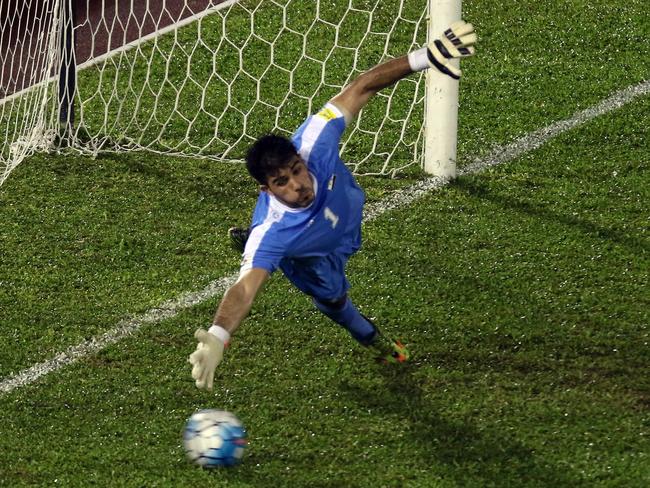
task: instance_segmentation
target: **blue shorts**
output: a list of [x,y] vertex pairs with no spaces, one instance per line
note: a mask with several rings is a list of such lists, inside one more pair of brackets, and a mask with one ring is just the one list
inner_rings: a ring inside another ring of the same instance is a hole
[[335,300],[345,295],[349,289],[350,285],[345,275],[345,268],[348,260],[352,253],[333,253],[322,257],[298,258],[285,258],[280,262],[280,267],[288,279],[301,291],[315,298],[325,301]]

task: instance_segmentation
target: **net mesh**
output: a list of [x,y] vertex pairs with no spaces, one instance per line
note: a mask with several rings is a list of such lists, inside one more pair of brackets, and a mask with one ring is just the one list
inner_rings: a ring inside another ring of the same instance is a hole
[[[234,162],[241,161],[248,146],[260,135],[271,132],[288,135],[357,75],[384,60],[402,55],[426,42],[426,2],[422,0],[246,0],[200,5],[198,0],[143,2],[110,6],[103,1],[100,13],[91,16],[93,0],[83,0],[78,8],[75,36],[88,52],[77,55],[76,119],[65,148],[95,155],[100,152],[140,150]],[[43,54],[30,64],[29,56],[11,54],[12,63],[18,61],[31,76],[30,81],[9,87],[3,75],[3,89],[18,92],[5,98],[2,102],[2,127],[6,139],[0,157],[2,182],[19,161],[36,150],[57,147],[58,103],[55,76],[60,58],[60,2],[30,2],[47,7],[9,16],[8,29],[3,29],[3,38],[33,38],[34,28],[40,32],[38,44],[25,49]],[[342,156],[356,173],[393,175],[418,165],[421,155],[424,88],[424,76],[416,73],[377,95],[346,132],[342,144]],[[32,22],[32,33],[23,26]]]

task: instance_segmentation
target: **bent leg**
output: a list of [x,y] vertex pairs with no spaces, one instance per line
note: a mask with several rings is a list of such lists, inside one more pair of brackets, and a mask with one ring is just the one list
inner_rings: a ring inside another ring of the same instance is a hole
[[366,318],[362,315],[351,301],[347,295],[345,295],[335,300],[321,300],[313,298],[314,304],[321,312],[332,320],[346,329],[352,336],[356,340],[362,345],[367,346],[373,342],[378,332],[377,328]]

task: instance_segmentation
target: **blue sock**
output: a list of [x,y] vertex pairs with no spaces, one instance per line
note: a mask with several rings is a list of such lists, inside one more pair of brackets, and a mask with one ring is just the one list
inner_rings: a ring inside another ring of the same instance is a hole
[[313,300],[316,307],[324,314],[338,324],[344,327],[352,336],[356,340],[363,345],[369,345],[373,340],[377,332],[376,327],[361,314],[348,297],[346,297],[342,306],[335,302],[326,303],[315,299]]

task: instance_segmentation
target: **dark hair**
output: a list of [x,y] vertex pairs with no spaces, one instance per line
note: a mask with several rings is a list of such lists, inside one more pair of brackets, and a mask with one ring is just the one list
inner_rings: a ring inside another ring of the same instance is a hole
[[268,177],[273,176],[282,168],[288,165],[294,156],[297,155],[297,150],[291,141],[285,137],[272,134],[268,134],[257,139],[248,151],[246,158],[246,165],[250,175],[261,184],[266,185]]

